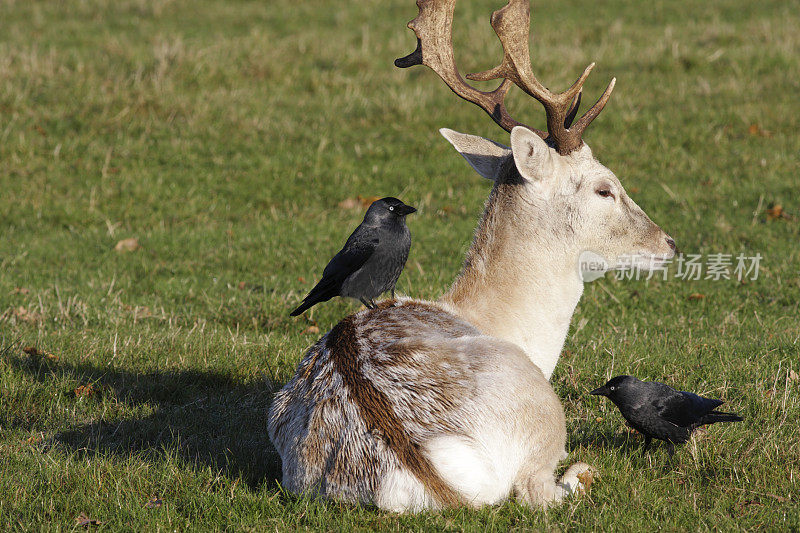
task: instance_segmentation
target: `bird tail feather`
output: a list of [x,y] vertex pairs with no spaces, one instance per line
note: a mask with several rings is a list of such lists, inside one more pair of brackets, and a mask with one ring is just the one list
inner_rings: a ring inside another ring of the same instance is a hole
[[300,306],[290,313],[290,316],[297,316],[318,303],[326,301],[337,295],[339,293],[335,289],[335,284],[334,284],[327,280],[323,279],[314,287],[304,299]]
[[715,411],[712,411],[703,416],[700,422],[702,424],[709,424],[721,422],[736,422],[743,421],[742,417],[735,413],[731,413]]
[[290,313],[290,316],[297,316],[299,315],[312,306],[317,302],[310,302],[306,300],[304,300],[297,308]]

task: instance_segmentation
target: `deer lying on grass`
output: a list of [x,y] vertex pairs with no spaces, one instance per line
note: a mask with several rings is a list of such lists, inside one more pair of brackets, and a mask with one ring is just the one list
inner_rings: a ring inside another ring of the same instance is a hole
[[[565,454],[566,429],[563,408],[549,382],[583,288],[577,265],[580,252],[591,250],[613,266],[634,253],[665,261],[674,255],[675,243],[629,198],[613,173],[595,160],[580,136],[604,107],[614,86],[613,80],[597,103],[575,122],[583,84],[593,65],[564,93],[552,94],[532,75],[528,50],[529,8],[527,0],[511,0],[490,19],[504,49],[502,65],[469,79],[504,79],[494,92],[482,92],[468,85],[455,68],[451,39],[454,0],[418,0],[419,14],[409,25],[419,38],[416,51],[395,63],[402,68],[421,63],[433,69],[457,95],[482,107],[501,126],[511,133],[511,149],[479,137],[444,129],[440,131],[481,175],[495,182],[463,268],[450,290],[437,303],[410,299],[389,300],[343,319],[307,352],[290,382],[277,394],[269,413],[269,434],[283,461],[283,485],[292,492],[309,493],[401,511],[460,505],[478,506],[502,501],[512,494],[530,506],[551,505],[581,487],[590,466],[576,462],[557,482],[553,473]],[[523,127],[508,115],[502,101],[513,82],[545,107],[548,132]]]

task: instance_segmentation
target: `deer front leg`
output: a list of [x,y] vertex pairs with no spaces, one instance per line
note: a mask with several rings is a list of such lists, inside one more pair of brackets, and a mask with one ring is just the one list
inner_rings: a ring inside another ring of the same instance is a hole
[[589,488],[597,474],[596,470],[588,464],[582,462],[578,462],[570,466],[557,483],[562,492],[562,498],[576,493],[581,494],[586,492]]
[[532,507],[545,507],[559,503],[565,498],[574,493],[582,493],[586,491],[591,483],[595,471],[591,466],[585,463],[580,462],[571,465],[560,479],[556,481],[553,471],[553,465],[544,465],[540,468],[533,467],[520,474],[518,480],[514,485],[514,492],[518,500]]

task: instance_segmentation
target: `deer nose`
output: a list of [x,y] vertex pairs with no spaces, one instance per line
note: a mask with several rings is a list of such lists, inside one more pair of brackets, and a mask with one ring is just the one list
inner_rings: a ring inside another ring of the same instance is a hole
[[670,236],[666,237],[666,241],[669,247],[674,251],[676,251],[676,246],[675,242]]

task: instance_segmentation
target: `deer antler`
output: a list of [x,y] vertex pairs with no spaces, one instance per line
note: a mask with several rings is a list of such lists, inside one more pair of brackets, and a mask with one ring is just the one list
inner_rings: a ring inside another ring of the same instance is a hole
[[477,105],[489,114],[497,124],[508,131],[521,124],[513,119],[508,113],[504,104],[505,97],[513,83],[506,78],[495,91],[487,92],[481,91],[466,83],[458,71],[455,63],[451,36],[453,15],[456,0],[417,0],[419,15],[409,23],[408,27],[416,33],[418,43],[416,50],[407,56],[395,60],[395,65],[402,68],[423,64],[435,71],[455,94],[460,97]]
[[528,43],[530,24],[530,11],[529,0],[509,0],[507,5],[491,14],[491,24],[503,47],[504,55],[501,65],[484,72],[467,75],[468,79],[482,81],[503,78],[501,85],[492,92],[483,92],[469,85],[461,76],[456,67],[451,36],[453,15],[456,0],[417,0],[420,14],[407,25],[415,32],[418,42],[416,50],[407,56],[396,60],[394,65],[404,68],[420,64],[430,67],[460,97],[477,105],[486,111],[499,126],[508,131],[521,124],[509,115],[503,103],[512,82],[544,106],[547,118],[547,132],[530,128],[543,138],[549,141],[560,154],[565,155],[580,147],[584,130],[604,108],[617,81],[613,78],[601,97],[578,121],[573,124],[580,102],[583,84],[594,66],[590,64],[570,88],[561,93],[553,93],[538,81],[532,72]]

